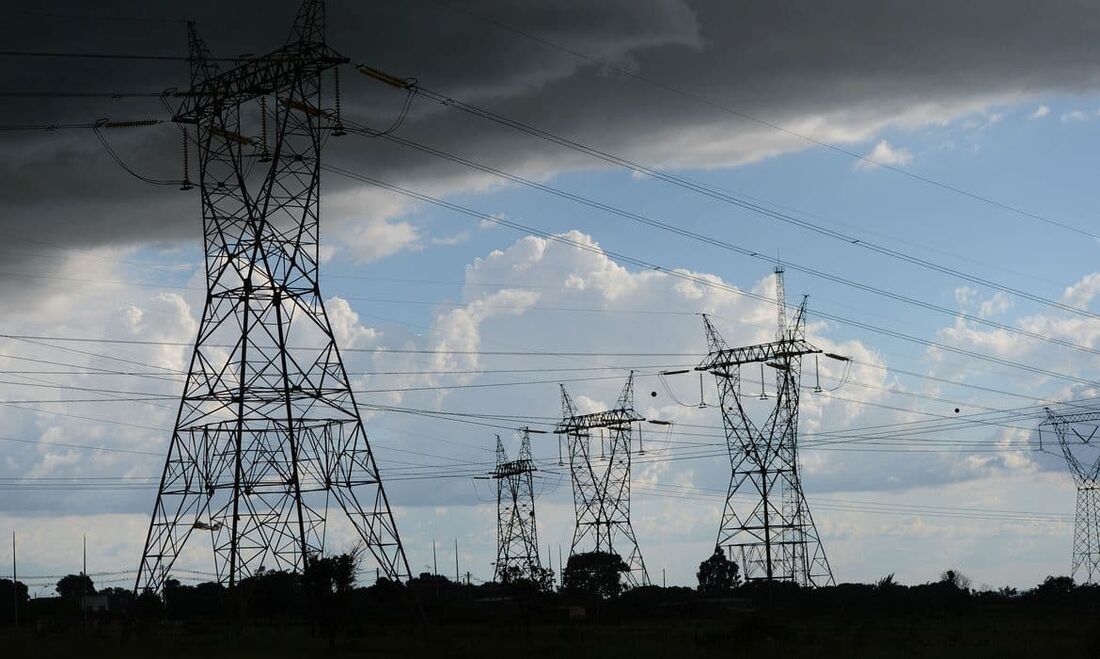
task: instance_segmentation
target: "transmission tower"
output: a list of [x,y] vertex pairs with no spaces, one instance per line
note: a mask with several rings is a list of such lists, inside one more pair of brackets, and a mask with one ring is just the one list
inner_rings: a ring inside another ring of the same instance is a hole
[[[633,372],[631,372],[614,409],[581,415],[565,388],[561,385],[563,418],[554,431],[566,440],[572,481],[576,523],[570,554],[595,551],[623,555],[614,548],[628,545],[629,552],[624,559],[628,567],[627,580],[632,587],[651,583],[630,521],[630,501],[631,442],[634,426],[646,420],[633,408]],[[591,441],[593,430],[599,435],[600,455],[593,454]]]
[[300,572],[311,558],[323,553],[328,505],[333,501],[340,506],[386,577],[400,578],[409,574],[407,561],[318,287],[319,175],[321,146],[329,135],[339,133],[339,114],[321,109],[322,76],[346,59],[324,43],[324,2],[307,0],[301,6],[286,45],[267,56],[250,59],[224,72],[210,59],[193,26],[189,26],[191,87],[173,118],[198,149],[207,289],[205,306],[136,581],[135,588],[159,591],[188,540],[198,531],[211,543],[218,580],[230,587],[262,567]]
[[1046,427],[1054,430],[1063,455],[1073,475],[1077,490],[1071,575],[1075,580],[1080,572],[1084,575],[1084,583],[1096,583],[1100,576],[1100,440],[1097,436],[1100,431],[1100,410],[1063,414],[1059,414],[1046,408],[1047,419],[1040,426],[1040,445],[1042,449],[1042,429]]
[[[716,546],[741,565],[745,580],[789,581],[805,586],[833,585],[834,579],[801,486],[797,441],[798,413],[802,356],[822,352],[805,340],[805,297],[789,324],[786,315],[783,269],[775,268],[778,326],[775,342],[730,349],[707,316],[703,318],[710,355],[695,369],[715,374],[732,473]],[[776,371],[776,390],[774,406],[761,427],[752,422],[741,389],[741,367],[760,363],[761,373],[761,399],[765,399],[763,370],[766,365]]]
[[499,582],[505,582],[517,576],[537,581],[542,570],[538,547],[534,501],[533,474],[536,470],[531,454],[529,429],[525,428],[520,449],[516,460],[508,460],[501,438],[497,436],[497,464],[491,475],[497,482],[497,554],[494,579]]

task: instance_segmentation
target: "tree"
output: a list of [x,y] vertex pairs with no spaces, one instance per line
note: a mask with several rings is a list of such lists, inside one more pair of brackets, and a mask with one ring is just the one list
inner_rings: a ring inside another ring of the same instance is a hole
[[562,574],[564,591],[572,595],[600,599],[616,598],[622,590],[621,574],[630,569],[618,554],[603,552],[590,552],[571,555]]
[[1068,576],[1048,576],[1045,580],[1034,589],[1034,593],[1041,597],[1058,597],[1066,595],[1072,592],[1076,587],[1074,579]]
[[92,595],[97,593],[91,578],[84,574],[76,575],[71,574],[63,577],[59,580],[55,588],[56,592],[62,597],[69,598],[75,598],[84,595]]
[[308,562],[304,574],[304,581],[314,594],[327,595],[343,595],[348,593],[354,588],[361,552],[358,548],[350,552],[326,557],[312,556]]
[[708,595],[720,595],[729,593],[740,584],[739,567],[735,562],[729,560],[720,549],[716,548],[713,554],[708,558],[700,563],[697,575],[699,592]]
[[5,579],[0,579],[0,625],[15,621],[16,607],[26,616],[29,602],[28,589],[24,582]]
[[[164,582],[163,597],[164,609],[170,619],[187,620],[206,617],[215,618],[222,614],[222,602],[225,589],[219,583],[213,582],[200,583],[193,586],[181,584],[177,579],[169,578]],[[256,577],[249,577],[240,581],[237,586],[247,604],[246,610],[249,615],[256,615],[251,603],[264,598],[256,596],[255,582],[249,581]],[[269,602],[269,606],[286,606],[282,599],[268,595],[265,602]]]
[[301,591],[301,580],[297,574],[281,570],[269,570],[261,568],[251,575],[238,581],[237,592],[231,596],[241,603],[249,616],[271,620],[294,614],[298,608]]
[[552,589],[553,579],[553,572],[547,568],[533,567],[528,571],[520,566],[511,566],[501,570],[501,584],[512,586],[519,590],[533,590],[539,592],[547,592]]
[[323,629],[327,634],[330,646],[334,646],[336,632],[343,626],[350,596],[355,585],[357,573],[362,554],[362,547],[358,547],[346,553],[325,557],[314,555],[309,558],[303,573],[303,582],[306,588],[308,605],[312,608],[315,628]]
[[949,569],[941,574],[940,582],[951,586],[960,591],[969,592],[972,583],[971,579],[957,570],[953,569]]

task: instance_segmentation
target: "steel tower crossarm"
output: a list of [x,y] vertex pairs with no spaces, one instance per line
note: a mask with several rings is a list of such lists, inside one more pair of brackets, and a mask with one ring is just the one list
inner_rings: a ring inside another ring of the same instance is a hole
[[1048,417],[1044,425],[1049,425],[1053,427],[1067,427],[1073,424],[1079,423],[1100,422],[1100,411],[1091,411],[1071,413],[1056,413],[1048,407],[1046,410]]
[[809,354],[820,354],[821,350],[813,346],[804,339],[797,338],[734,348],[727,348],[710,354],[694,369],[698,371],[717,372],[727,372],[736,366],[754,363],[766,363],[771,362],[781,364],[787,360]]
[[234,68],[198,82],[184,95],[184,99],[173,118],[177,123],[196,124],[204,118],[214,116],[227,107],[238,105],[263,96],[277,94],[296,79],[316,77],[326,70],[351,61],[323,43],[294,43],[283,47],[265,56],[250,60]]
[[554,430],[555,434],[567,434],[603,428],[629,430],[631,424],[646,421],[645,417],[639,414],[634,409],[616,409],[575,416],[565,419],[558,423]]
[[1079,440],[1081,446],[1090,445],[1095,439],[1097,448],[1100,448],[1100,428],[1094,425],[1089,437],[1082,436],[1075,428],[1077,424],[1100,424],[1100,411],[1092,411],[1069,413],[1057,413],[1046,407],[1047,418],[1040,427],[1049,427],[1054,430],[1064,457],[1079,487],[1097,487],[1100,482],[1100,450],[1096,454],[1093,460],[1084,460],[1073,449],[1069,442],[1071,434]]

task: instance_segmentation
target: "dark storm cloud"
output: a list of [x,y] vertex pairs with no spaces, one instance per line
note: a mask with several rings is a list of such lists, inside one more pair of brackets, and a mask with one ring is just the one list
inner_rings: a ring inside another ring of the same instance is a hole
[[[613,2],[507,2],[487,0],[460,4],[483,16],[763,118],[835,141],[862,139],[892,121],[920,123],[1032,94],[1090,91],[1098,86],[1100,9],[1087,3],[984,0],[971,2],[851,1],[847,2],[620,0]],[[428,87],[595,145],[664,166],[725,166],[807,146],[796,139],[673,95],[428,0],[374,3],[331,2],[328,9],[329,42],[354,60],[403,76],[415,76]],[[112,165],[89,133],[1,134],[0,192],[4,201],[0,230],[66,245],[90,246],[197,237],[197,197],[139,183]],[[185,54],[184,32],[180,23],[159,21],[179,9],[195,20],[215,56],[269,52],[285,39],[297,2],[195,2],[182,9],[179,4],[53,2],[28,10],[8,10],[0,37],[10,50]],[[593,165],[573,154],[418,99],[401,135],[501,167],[538,175]],[[10,58],[0,58],[0,91],[150,92],[187,85],[186,63]],[[346,137],[325,156],[342,165],[437,193],[478,184],[469,172],[377,140]],[[157,99],[3,99],[3,123],[39,123],[167,116]],[[118,149],[140,170],[165,179],[179,176],[179,134],[169,126],[118,136]],[[344,69],[345,108],[348,116],[380,127],[388,124],[402,103],[401,93]],[[329,176],[328,190],[348,185]]]

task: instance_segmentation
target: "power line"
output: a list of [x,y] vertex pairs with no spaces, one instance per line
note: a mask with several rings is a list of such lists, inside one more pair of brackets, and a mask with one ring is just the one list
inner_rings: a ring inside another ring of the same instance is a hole
[[[566,382],[600,381],[618,378],[620,376],[593,376],[595,377],[542,379],[538,380],[515,380],[504,382],[477,383],[361,389],[356,389],[353,393],[403,393],[423,391],[452,390],[473,389],[561,383]],[[107,389],[99,387],[85,387],[42,381],[35,383],[20,383],[0,380],[0,384],[70,390],[103,394],[115,394],[129,396],[146,396],[151,392]],[[959,401],[860,382],[846,378],[846,383],[881,392],[961,405]],[[836,396],[827,396],[837,400],[861,405],[880,407],[896,411],[900,410],[922,414],[933,414],[917,410],[905,410],[868,401],[859,401]],[[528,369],[521,372],[552,372],[559,369]],[[101,402],[124,401],[129,399],[106,399]],[[984,407],[988,412],[1000,412],[994,408]],[[621,366],[605,370],[622,370]],[[591,370],[591,368],[570,369],[573,370]],[[639,373],[639,377],[645,377],[646,373]],[[405,372],[405,374],[419,374],[415,372]],[[813,390],[810,386],[803,389]]]
[[37,18],[42,18],[61,21],[96,21],[119,22],[154,23],[183,24],[196,22],[181,18],[165,18],[109,15],[101,14],[86,14],[82,15],[70,14],[61,14],[53,12],[18,10],[9,13],[19,16]]
[[[813,502],[822,501],[816,507],[845,512],[861,512],[909,516],[914,515],[936,517],[974,519],[988,519],[996,521],[1025,521],[1067,523],[1070,516],[1064,514],[1032,511],[1008,511],[997,509],[969,508],[952,508],[932,506],[914,506],[883,502],[851,501],[813,497]],[[701,501],[714,501],[720,494],[719,490],[647,484],[637,486],[650,495]]]
[[[57,51],[53,52],[45,51],[32,51],[4,50],[0,52],[0,57],[44,58],[79,59],[105,59],[112,60],[145,61],[187,62],[191,59],[187,56],[130,53],[98,53]],[[207,61],[238,63],[247,61],[251,58],[207,57]]]
[[0,125],[0,131],[6,132],[23,131],[35,131],[40,130],[48,132],[70,129],[90,129],[95,127],[95,123],[62,123],[40,124],[20,124]]
[[[695,364],[650,364],[644,365],[602,366],[555,368],[478,369],[458,370],[383,371],[348,371],[348,375],[364,377],[379,376],[421,375],[462,375],[543,373],[589,371],[622,371],[652,369],[664,369],[688,366]],[[107,369],[94,369],[81,366],[74,370],[61,371],[55,370],[0,370],[0,375],[48,375],[83,376],[98,375],[114,377],[147,377],[151,379],[174,382],[186,375],[180,374],[171,377],[135,371],[114,371]],[[16,357],[0,355],[0,357],[20,359]],[[87,368],[92,370],[79,370]]]
[[121,99],[138,97],[145,98],[161,98],[165,93],[145,92],[71,92],[31,91],[15,92],[0,92],[0,98],[100,98]]
[[[640,223],[759,260],[770,262],[771,257],[759,251],[746,248],[709,236],[674,226],[668,223],[622,209],[490,167],[393,135],[381,135],[384,139],[485,172]],[[950,316],[1056,345],[1094,354],[1100,354],[1100,349],[999,322],[994,320],[952,309],[795,263],[786,262],[784,266],[813,276]],[[349,121],[345,123],[348,131],[376,137],[377,133]],[[164,184],[175,184],[179,181],[157,181]],[[43,278],[50,278],[45,275],[19,275]],[[125,282],[110,282],[123,285]]]
[[[548,233],[517,222],[479,211],[360,174],[332,166],[322,165],[322,169],[357,180],[472,217],[511,228],[583,250],[608,256],[620,261],[649,270],[660,272],[704,286],[771,303],[773,301],[763,296],[683,271],[664,267],[647,261],[602,248],[577,242],[562,235]],[[815,314],[823,318],[888,336],[989,362],[1080,384],[1095,385],[1094,381],[965,349],[876,326],[837,315],[819,311]]]
[[[996,393],[1032,400],[1036,397],[1006,391],[1002,389],[946,380],[946,378],[934,377],[908,371],[899,370],[873,363],[857,361],[853,363],[889,372],[897,372],[901,374],[922,378],[935,382],[978,389],[978,391]],[[625,366],[611,366],[591,367],[573,367],[573,369],[546,369],[482,370],[451,372],[444,371],[422,372],[411,371],[391,372],[383,372],[377,374],[394,374],[398,375],[439,374],[501,373],[512,372],[526,373],[530,372],[541,373],[545,372],[603,370],[621,370],[629,368]],[[893,387],[886,387],[853,381],[859,386],[889,393],[931,399],[953,404],[974,407],[974,404],[967,404],[961,403],[956,400],[910,392],[905,392]],[[6,355],[13,359],[19,359],[56,365],[71,366],[76,364],[44,360],[36,360],[13,355]],[[1040,399],[1042,404],[1066,404],[1059,400],[1047,399]],[[643,367],[659,367],[655,365],[646,366],[633,365],[629,369],[643,369]],[[387,392],[405,391],[405,389],[392,388],[383,390]],[[128,360],[132,363],[150,366],[150,364]],[[601,356],[610,353],[591,353],[592,355]],[[100,341],[96,339],[79,339],[83,341]],[[146,343],[159,344],[162,342],[143,342]],[[53,346],[49,344],[42,344],[49,348]],[[60,339],[55,336],[47,339]],[[900,409],[893,407],[888,407],[892,409]],[[24,340],[30,339],[24,336]],[[560,382],[559,379],[552,382]],[[438,388],[450,388],[444,386]],[[861,404],[865,402],[855,402]]]
[[[352,392],[358,394],[369,394],[427,391],[488,388],[548,384],[556,384],[566,382],[583,382],[617,380],[622,378],[619,374],[608,376],[595,376],[575,378],[564,378],[529,380],[516,380],[504,382],[475,383],[443,385],[433,385],[387,388],[353,389]],[[152,395],[151,392],[107,389],[100,387],[89,387],[45,382],[39,383],[34,382],[24,383],[0,380],[0,385],[55,389],[93,393],[105,395],[114,394],[139,397]],[[105,399],[100,402],[110,402],[114,400],[147,400],[143,398],[131,398],[129,399]],[[174,399],[173,395],[164,395],[165,398]],[[54,402],[74,402],[62,399]],[[639,378],[646,375],[639,373]]]
[[[885,366],[856,360],[854,363],[899,374],[981,391],[1032,400],[1036,398],[1032,395],[1025,395],[1000,389],[937,377],[905,370],[895,366]],[[613,313],[642,313],[695,315],[695,312],[680,312],[653,310],[592,309],[568,307],[547,307],[537,305],[523,308],[529,310],[564,311]],[[352,301],[366,301],[392,303],[405,303],[412,304],[465,306],[458,303],[351,297],[343,298]],[[334,276],[340,278],[349,278],[394,281],[405,283],[433,283],[463,285],[471,285],[464,282],[458,282],[396,278],[386,278]],[[514,283],[491,284],[482,281],[479,285],[489,286],[494,285],[515,287]],[[491,305],[495,307],[520,309],[521,307],[509,305]],[[135,263],[134,265],[154,266],[154,264]],[[740,319],[727,319],[752,325]],[[149,283],[144,285],[155,287],[162,285]],[[79,281],[73,278],[58,278],[66,280]],[[107,283],[127,284],[125,282],[112,282]],[[51,278],[43,274],[42,278]],[[524,354],[532,354],[530,350]],[[412,374],[410,373],[393,373],[397,374]],[[724,318],[720,316],[713,316],[717,318]],[[178,345],[187,345],[182,342]]]
[[359,70],[369,76],[406,89],[413,89],[418,94],[446,107],[450,107],[598,159],[639,174],[644,174],[684,189],[823,236],[929,270],[984,286],[1067,312],[1091,318],[1100,317],[1087,310],[1053,300],[919,257],[823,226],[708,185],[652,168],[630,160],[453,98],[426,88],[413,81],[403,81],[361,64]]
[[[361,352],[407,354],[438,354],[461,355],[510,356],[534,356],[557,357],[563,356],[586,357],[606,356],[615,357],[697,357],[696,353],[627,352],[559,351],[508,351],[474,350],[416,349],[377,347],[375,348],[342,348],[340,352]],[[193,344],[184,342],[99,338],[30,335],[20,334],[0,334],[0,338],[28,341],[46,341],[135,345],[180,346],[186,347]],[[233,347],[228,345],[211,345],[211,347]]]
[[8,437],[0,437],[0,441],[28,444],[47,447],[54,446],[87,450],[149,456],[162,457],[162,453],[156,453],[111,447],[97,446],[38,440],[21,439]]
[[464,7],[460,7],[440,0],[427,0],[431,3],[471,17],[522,37],[597,65],[603,68],[723,112],[855,159],[861,162],[886,169],[909,178],[1030,219],[1099,241],[1100,235],[997,200],[901,167],[893,164],[884,162],[750,114],[729,105],[722,104],[664,82],[621,67],[609,61],[601,59],[522,30]]
[[[624,210],[616,206],[598,201],[454,155],[444,151],[393,135],[383,135],[383,139],[474,169],[635,222],[771,264],[775,259],[764,252],[747,248],[704,234],[696,232],[644,215]],[[948,308],[892,291],[792,262],[784,261],[785,268],[805,273],[815,277],[950,316],[1030,338],[1089,353],[1100,355],[1100,349],[1006,324],[987,318]],[[374,133],[367,131],[353,122],[345,121],[348,132],[375,137]]]

